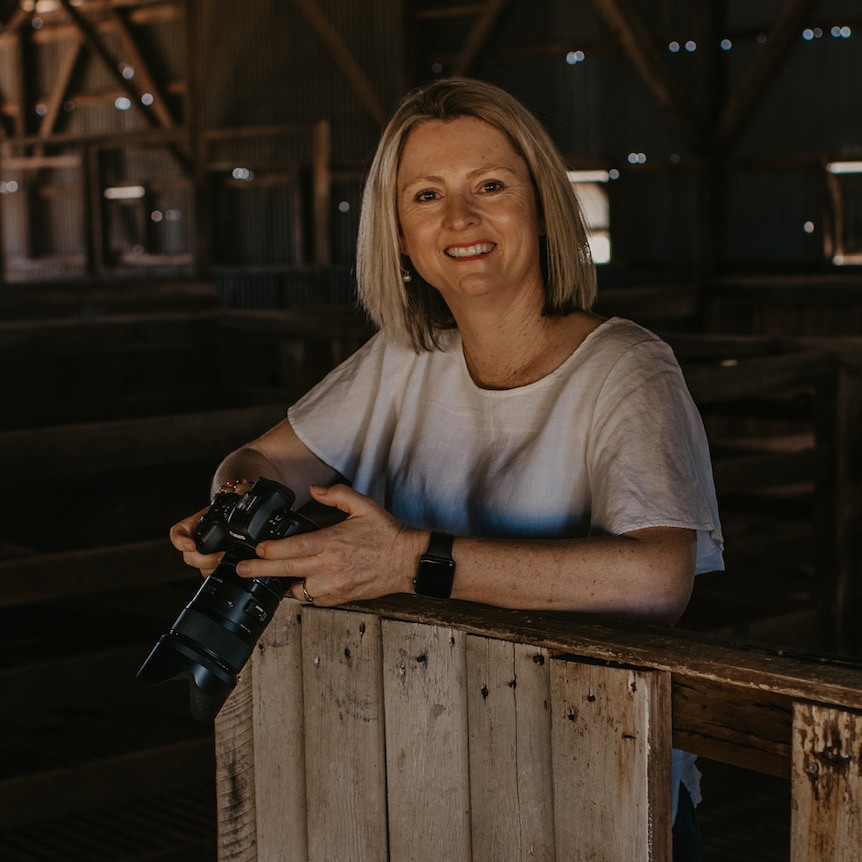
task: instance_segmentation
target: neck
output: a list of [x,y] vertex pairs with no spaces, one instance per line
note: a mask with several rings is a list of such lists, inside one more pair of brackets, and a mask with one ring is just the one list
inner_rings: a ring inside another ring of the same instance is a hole
[[525,321],[515,320],[498,321],[493,325],[473,325],[462,328],[459,322],[467,367],[476,385],[488,389],[508,389],[526,385],[542,378],[557,368],[577,346],[570,336],[571,318],[532,316]]

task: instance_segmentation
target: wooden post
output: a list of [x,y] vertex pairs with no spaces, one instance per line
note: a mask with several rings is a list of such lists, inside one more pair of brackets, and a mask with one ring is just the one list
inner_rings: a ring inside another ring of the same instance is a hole
[[[375,615],[305,607],[302,612],[305,719],[305,757],[309,862],[327,862],[338,859],[360,862],[387,862],[386,776],[381,665],[380,619]],[[261,860],[305,859],[305,855],[284,855],[281,843],[261,848]]]
[[218,715],[215,722],[216,744],[216,788],[219,830],[218,841],[218,862],[257,862],[257,841],[255,807],[255,780],[254,771],[255,747],[253,713],[252,667],[247,667],[234,690]]
[[192,188],[193,234],[191,238],[196,271],[198,278],[209,278],[212,262],[212,231],[210,177],[208,169],[209,147],[206,132],[207,119],[206,110],[207,89],[203,38],[203,5],[201,0],[185,0],[186,60],[186,76],[187,84],[184,105],[188,135],[188,145]]
[[449,627],[383,620],[384,695],[387,724],[386,744],[391,858],[399,860],[446,860],[450,862],[469,862],[471,857],[465,642],[465,634]]
[[632,862],[663,862],[671,857],[671,689],[669,673],[555,660],[551,662],[551,688],[554,801],[557,841],[557,858],[577,860],[610,859]]
[[101,153],[97,144],[90,144],[85,147],[82,161],[83,173],[83,203],[85,214],[84,230],[85,234],[86,264],[88,274],[92,276],[101,276],[105,268],[105,241],[104,208],[101,169]]
[[793,808],[791,830],[791,862],[819,862],[858,859],[862,833],[862,716],[838,709],[800,702],[794,705],[792,772]]
[[323,266],[331,264],[330,218],[331,196],[331,177],[330,170],[331,148],[329,120],[322,120],[314,124],[312,131],[313,189],[314,243],[314,263]]
[[291,601],[283,601],[273,620],[264,632],[252,659],[252,670],[254,682],[253,702],[255,809],[257,859],[262,860],[303,860],[307,858],[305,765],[304,754],[304,713],[303,689],[301,606]]
[[547,651],[535,647],[470,636],[467,641],[470,774],[473,862],[514,862],[525,859],[547,862],[557,859],[555,852],[550,736],[551,737],[549,663]]

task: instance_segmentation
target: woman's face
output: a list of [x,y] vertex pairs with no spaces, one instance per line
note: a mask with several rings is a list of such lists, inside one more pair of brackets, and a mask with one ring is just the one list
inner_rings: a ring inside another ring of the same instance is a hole
[[525,297],[543,299],[543,283],[539,253],[540,236],[544,230],[538,212],[536,194],[527,165],[502,132],[478,118],[464,117],[449,121],[429,121],[412,130],[405,144],[397,175],[397,210],[399,219],[401,253],[409,257],[418,274],[440,291],[454,313],[474,301],[491,299],[496,303],[523,301]]

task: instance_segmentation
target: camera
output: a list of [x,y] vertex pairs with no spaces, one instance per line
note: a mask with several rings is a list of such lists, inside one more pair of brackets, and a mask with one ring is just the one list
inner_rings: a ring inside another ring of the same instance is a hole
[[235,570],[238,562],[255,557],[255,548],[261,541],[282,538],[317,529],[319,525],[298,512],[292,511],[295,495],[288,487],[270,479],[260,479],[246,492],[226,491],[217,495],[195,529],[194,536],[198,549],[203,553],[225,552],[220,563],[180,614],[168,632],[161,637],[136,675],[139,679],[154,684],[184,678],[190,683],[191,714],[200,721],[212,721],[235,686],[239,674],[294,579],[269,577],[250,579],[238,577]]

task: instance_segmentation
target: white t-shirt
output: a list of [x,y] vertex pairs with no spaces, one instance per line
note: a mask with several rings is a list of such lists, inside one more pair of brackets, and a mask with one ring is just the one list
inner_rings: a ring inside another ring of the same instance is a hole
[[[558,369],[535,383],[505,391],[479,389],[468,374],[458,331],[447,332],[442,349],[418,354],[379,333],[287,411],[296,434],[318,457],[407,525],[478,537],[565,538],[601,534],[617,535],[645,527],[674,526],[697,530],[697,573],[723,569],[721,534],[708,447],[701,420],[671,349],[652,333],[629,321],[614,317],[594,330]],[[692,754],[673,750],[673,815],[677,807],[679,781],[684,782],[696,805],[700,800],[699,775]]]
[[605,533],[616,535],[645,527],[678,526],[698,532],[697,572],[723,569],[721,536],[707,444],[701,420],[671,349],[650,332],[627,320],[613,318],[594,330],[558,369],[535,383],[505,391],[478,388],[469,375],[457,330],[446,334],[445,349],[417,354],[378,333],[287,412],[297,436],[320,458],[350,481],[356,490],[373,498],[405,524],[477,537],[566,538]]

